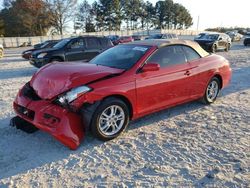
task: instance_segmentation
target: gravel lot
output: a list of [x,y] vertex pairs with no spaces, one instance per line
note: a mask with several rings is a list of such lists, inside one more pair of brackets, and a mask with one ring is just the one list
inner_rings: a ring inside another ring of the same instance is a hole
[[5,50],[5,58],[0,59],[0,187],[77,187],[81,186],[92,187],[151,187],[155,186],[186,187],[250,187],[250,47],[245,47],[240,43],[235,43],[229,53],[217,52],[229,60],[233,69],[233,75],[231,85],[222,92],[216,103],[208,106],[195,102],[182,105],[147,116],[131,123],[129,129],[117,139],[104,143],[95,139],[89,134],[77,151],[72,151],[62,145],[47,134],[41,131],[32,134],[28,134],[8,126],[10,118],[14,116],[12,108],[12,103],[19,88],[30,79],[37,69],[31,66],[27,61],[22,59],[20,54],[25,48]]

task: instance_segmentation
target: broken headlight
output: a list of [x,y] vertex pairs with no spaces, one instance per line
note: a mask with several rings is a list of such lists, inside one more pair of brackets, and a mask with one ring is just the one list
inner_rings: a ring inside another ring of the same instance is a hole
[[92,90],[93,89],[87,86],[82,86],[74,88],[67,92],[61,95],[57,98],[57,102],[61,104],[61,105],[65,105],[70,103],[82,95]]

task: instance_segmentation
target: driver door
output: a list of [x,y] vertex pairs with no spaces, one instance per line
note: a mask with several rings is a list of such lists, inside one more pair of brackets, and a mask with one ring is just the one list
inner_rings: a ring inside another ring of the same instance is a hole
[[160,69],[158,71],[146,72],[141,72],[136,75],[136,84],[137,106],[137,111],[139,115],[144,115],[175,104],[181,103],[190,99],[190,90],[192,86],[190,80],[191,68],[189,63],[187,63],[186,58],[180,46],[176,45],[174,46],[168,46],[160,49],[156,52],[148,59],[147,63],[156,63],[160,65]]
[[76,39],[71,42],[67,45],[67,48],[65,53],[65,57],[66,61],[75,61],[82,60],[84,59],[85,45],[84,39],[80,38]]

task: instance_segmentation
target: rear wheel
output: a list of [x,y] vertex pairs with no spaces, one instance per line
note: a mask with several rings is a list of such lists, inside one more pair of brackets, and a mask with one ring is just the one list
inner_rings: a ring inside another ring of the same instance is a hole
[[110,140],[117,137],[118,136],[125,130],[129,122],[129,111],[127,106],[124,102],[119,99],[111,97],[104,100],[97,109],[94,113],[90,129],[93,136],[101,140],[105,141]]
[[2,58],[4,54],[2,49],[0,49],[0,58]]
[[217,50],[217,46],[214,44],[212,47],[212,53],[215,53]]
[[202,99],[202,102],[206,104],[210,104],[214,102],[216,99],[219,93],[221,86],[220,80],[216,77],[213,77],[210,81],[208,85],[207,86],[206,91]]

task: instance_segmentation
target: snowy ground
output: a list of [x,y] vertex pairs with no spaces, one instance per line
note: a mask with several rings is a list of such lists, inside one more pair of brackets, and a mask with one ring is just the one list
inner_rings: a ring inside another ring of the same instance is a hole
[[21,58],[20,53],[25,49],[16,49],[6,50],[4,59],[0,59],[0,187],[77,187],[81,186],[90,187],[136,187],[148,187],[159,186],[182,187],[250,187],[250,47],[246,48],[240,43],[236,43],[229,53],[221,52],[217,53],[229,59],[233,69],[233,76],[231,85],[222,92],[216,103],[206,106],[197,102],[189,103],[148,116],[131,123],[129,129],[117,139],[104,143],[88,135],[77,151],[72,151],[62,145],[47,134],[41,131],[32,134],[28,134],[8,126],[10,118],[14,116],[12,108],[12,102],[19,88],[30,79],[32,75],[37,69],[32,67],[29,63]]

